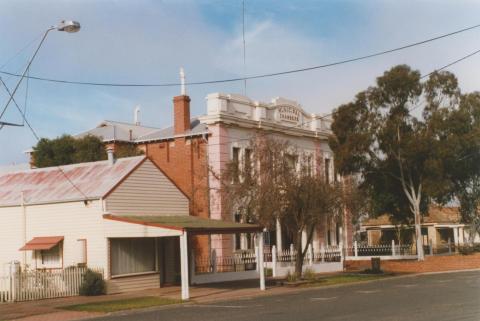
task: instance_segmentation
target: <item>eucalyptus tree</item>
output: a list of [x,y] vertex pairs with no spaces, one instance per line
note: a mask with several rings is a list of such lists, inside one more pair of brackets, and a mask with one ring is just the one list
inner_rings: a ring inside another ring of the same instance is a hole
[[[445,200],[452,189],[452,181],[448,171],[452,165],[451,152],[445,142],[445,136],[449,115],[457,107],[461,97],[455,77],[449,73],[441,72],[430,75],[427,81],[422,82],[420,73],[405,65],[400,65],[392,68],[377,79],[375,85],[357,94],[354,100],[337,108],[334,112],[332,130],[334,134],[329,143],[335,155],[335,165],[340,174],[345,175],[360,174],[362,188],[368,192],[372,200],[372,215],[388,213],[400,222],[414,223],[418,258],[423,261],[424,255],[421,228],[421,217],[425,214],[432,199]],[[416,116],[414,110],[423,106],[423,114]]]

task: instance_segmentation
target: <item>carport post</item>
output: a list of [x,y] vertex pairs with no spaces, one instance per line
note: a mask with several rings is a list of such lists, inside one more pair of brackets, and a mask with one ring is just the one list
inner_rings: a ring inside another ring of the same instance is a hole
[[256,235],[258,235],[257,240],[258,238],[258,260],[257,265],[259,269],[260,277],[260,290],[264,291],[265,289],[265,279],[264,258],[264,245],[263,232],[261,232]]
[[187,232],[183,230],[183,234],[180,237],[180,248],[181,282],[181,296],[182,300],[189,300],[189,281],[188,258],[188,241]]

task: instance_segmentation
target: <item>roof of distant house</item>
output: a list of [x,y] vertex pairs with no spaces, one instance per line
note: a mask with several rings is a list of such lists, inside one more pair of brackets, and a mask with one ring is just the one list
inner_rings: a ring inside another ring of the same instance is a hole
[[5,165],[0,166],[0,174],[10,172],[15,172],[17,171],[30,169],[30,164],[28,163],[19,163],[21,164]]
[[22,192],[25,204],[34,204],[59,202],[81,200],[85,200],[85,196],[89,199],[98,199],[105,196],[112,189],[127,175],[146,159],[145,155],[136,157],[120,158],[112,165],[107,161],[109,160],[45,168],[22,170],[17,171],[0,173],[0,206],[16,206],[22,204]]
[[[460,223],[461,219],[458,207],[448,207],[434,206],[430,206],[428,215],[423,216],[422,223],[427,224],[456,224]],[[362,222],[362,226],[368,227],[384,225],[391,225],[393,224],[389,216],[385,214],[380,216],[377,218],[372,218]]]
[[207,133],[207,126],[200,122],[198,118],[191,118],[191,129],[185,133],[180,135],[175,135],[173,126],[165,128],[160,128],[150,127],[115,121],[106,120],[100,123],[97,127],[74,136],[78,138],[90,135],[100,137],[105,142],[126,142],[139,143],[151,141],[171,139],[171,138],[185,136],[195,136]]

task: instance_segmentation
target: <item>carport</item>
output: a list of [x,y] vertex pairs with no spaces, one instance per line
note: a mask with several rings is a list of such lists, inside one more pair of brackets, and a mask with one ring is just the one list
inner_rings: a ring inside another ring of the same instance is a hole
[[[191,253],[189,246],[189,237],[196,235],[231,234],[240,233],[256,233],[259,252],[257,263],[259,267],[260,290],[265,290],[265,276],[263,266],[264,253],[263,252],[263,230],[261,226],[252,224],[240,223],[201,218],[193,216],[186,216],[124,215],[104,214],[104,219],[115,224],[122,223],[121,234],[127,236],[148,237],[154,230],[157,237],[161,237],[164,233],[166,237],[179,236],[181,291],[181,296],[182,300],[187,300],[190,298],[189,291],[189,253]],[[138,229],[139,225],[144,226],[145,235],[138,234],[143,230]],[[119,227],[111,227],[120,232]],[[117,237],[122,235],[115,233]]]

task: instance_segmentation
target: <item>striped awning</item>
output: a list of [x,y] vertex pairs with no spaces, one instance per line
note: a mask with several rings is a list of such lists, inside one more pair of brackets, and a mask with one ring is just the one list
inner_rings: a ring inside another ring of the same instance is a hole
[[22,248],[18,249],[21,251],[34,250],[48,250],[54,247],[62,241],[63,241],[64,237],[62,236],[48,236],[44,237],[36,237],[31,240],[25,244]]

